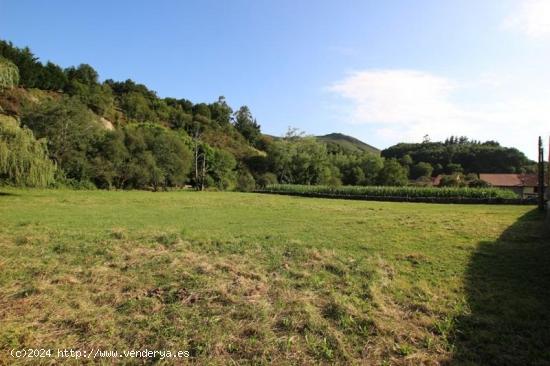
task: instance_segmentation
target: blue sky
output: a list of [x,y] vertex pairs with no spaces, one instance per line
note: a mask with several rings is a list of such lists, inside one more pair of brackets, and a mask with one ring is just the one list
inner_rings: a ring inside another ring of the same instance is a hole
[[232,106],[248,105],[266,133],[282,135],[290,125],[311,134],[344,132],[380,148],[402,141],[420,141],[426,133],[435,141],[451,134],[466,135],[476,139],[495,139],[508,146],[516,146],[533,159],[536,155],[536,139],[539,134],[550,135],[550,0],[537,0],[297,1],[284,0],[212,1],[44,1],[0,0],[0,38],[10,40],[19,46],[28,46],[44,61],[50,60],[64,66],[88,63],[98,70],[102,79],[124,80],[128,78],[147,85],[160,95],[209,102],[223,94]]

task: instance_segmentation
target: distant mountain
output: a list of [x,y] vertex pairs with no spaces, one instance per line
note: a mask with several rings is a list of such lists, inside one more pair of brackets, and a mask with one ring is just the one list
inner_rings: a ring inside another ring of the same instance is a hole
[[376,154],[380,154],[380,150],[354,137],[339,133],[333,133],[321,136],[316,136],[317,139],[326,143],[329,151],[341,151],[350,153],[351,152],[363,152],[367,151]]

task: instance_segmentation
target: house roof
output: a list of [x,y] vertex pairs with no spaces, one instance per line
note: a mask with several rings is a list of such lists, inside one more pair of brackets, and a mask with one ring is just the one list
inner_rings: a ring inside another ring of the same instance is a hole
[[538,176],[535,174],[485,174],[483,173],[479,175],[480,179],[494,186],[505,187],[526,187],[524,186],[533,187],[538,186]]

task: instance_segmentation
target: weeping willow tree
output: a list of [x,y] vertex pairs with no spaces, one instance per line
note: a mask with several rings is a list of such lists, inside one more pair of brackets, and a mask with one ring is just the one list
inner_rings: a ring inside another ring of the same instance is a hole
[[41,141],[37,141],[34,137],[33,132],[26,128],[20,128],[16,122],[10,123],[0,121],[0,183],[9,184],[17,186],[43,187],[53,182],[56,169],[55,164],[48,158],[45,144]]
[[0,57],[0,89],[12,88],[18,85],[19,81],[19,72],[17,66],[10,61],[4,58]]

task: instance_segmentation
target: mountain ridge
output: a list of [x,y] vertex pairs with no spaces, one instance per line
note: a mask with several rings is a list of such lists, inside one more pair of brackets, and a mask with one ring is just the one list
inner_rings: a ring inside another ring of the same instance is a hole
[[370,152],[376,154],[380,154],[381,150],[354,137],[342,133],[334,132],[329,134],[318,136],[316,136],[317,139],[324,142],[328,144],[330,149],[330,144],[336,145],[345,150],[349,152]]

